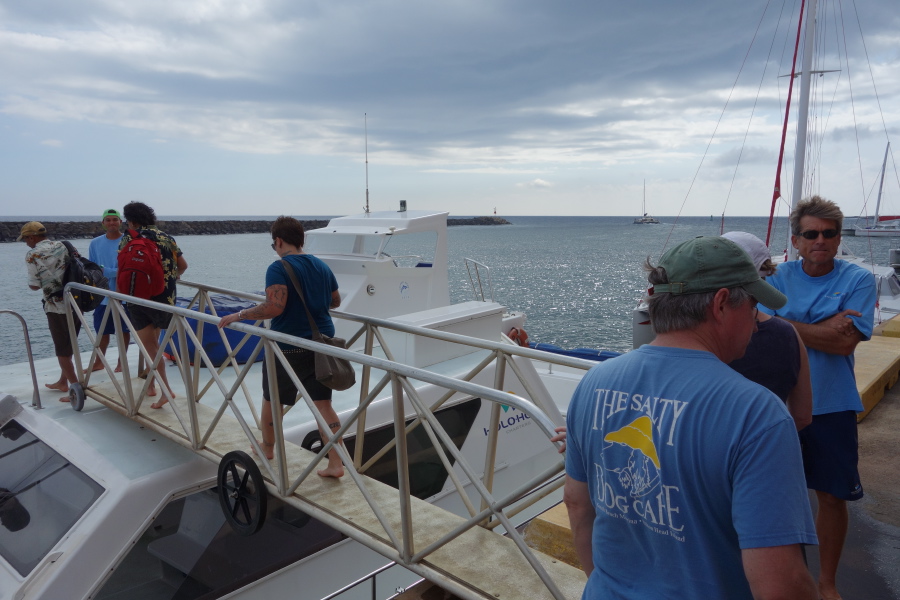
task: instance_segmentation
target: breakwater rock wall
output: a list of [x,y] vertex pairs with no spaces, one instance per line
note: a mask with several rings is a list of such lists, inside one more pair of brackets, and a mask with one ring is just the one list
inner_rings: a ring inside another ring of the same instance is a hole
[[[269,233],[273,221],[263,220],[255,221],[237,220],[190,221],[160,220],[157,227],[175,237],[189,235],[214,235],[256,233]],[[102,235],[105,231],[99,222],[89,222],[71,221],[65,222],[41,221],[47,229],[49,239],[88,239]],[[22,227],[27,221],[0,221],[0,242],[12,242],[16,240]],[[448,225],[501,225],[510,223],[498,217],[477,217],[469,219],[448,219]],[[302,220],[304,227],[307,231],[328,225],[328,220]]]
[[[189,235],[213,235],[269,232],[273,221],[218,220],[214,221],[191,221],[159,220],[157,226],[174,237]],[[68,239],[93,238],[106,233],[99,222],[88,222],[72,221],[64,222],[40,221],[47,229],[49,239]],[[0,222],[0,242],[14,242],[25,222],[9,222]],[[306,230],[327,226],[326,220],[303,221]]]
[[483,217],[465,218],[448,218],[448,226],[461,225],[487,225],[491,226],[496,225],[509,225],[511,223],[502,218],[494,216],[481,216]]

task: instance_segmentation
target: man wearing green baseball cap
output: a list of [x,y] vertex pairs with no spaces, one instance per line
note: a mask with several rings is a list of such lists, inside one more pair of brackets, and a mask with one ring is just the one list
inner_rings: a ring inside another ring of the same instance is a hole
[[[118,247],[123,234],[120,229],[122,223],[120,213],[115,209],[106,209],[102,214],[101,223],[106,233],[91,240],[89,248],[89,259],[103,267],[104,276],[108,278],[110,291],[116,291],[116,278],[118,270]],[[110,341],[110,335],[115,334],[115,322],[112,314],[107,316],[105,326],[103,321],[108,309],[108,298],[104,298],[102,304],[93,311],[94,329],[101,336],[99,346],[100,351],[105,355]],[[123,348],[127,349],[130,339],[130,331],[125,320],[121,320]],[[103,365],[99,355],[93,364],[92,370],[101,370]],[[120,353],[119,360],[115,369],[116,373],[121,371],[121,363],[124,353]],[[127,305],[122,304],[123,308],[127,311]]]
[[784,597],[814,600],[816,586],[804,563],[800,544],[816,544],[816,535],[804,481],[795,423],[782,402],[770,391],[742,377],[726,364],[743,354],[756,328],[757,302],[778,309],[787,298],[762,279],[749,256],[731,240],[718,237],[698,237],[666,251],[655,268],[647,261],[650,321],[657,334],[654,342],[593,367],[576,388],[567,415],[565,500],[580,562],[589,578],[583,596],[586,600],[611,596],[747,598],[768,597],[776,590]]

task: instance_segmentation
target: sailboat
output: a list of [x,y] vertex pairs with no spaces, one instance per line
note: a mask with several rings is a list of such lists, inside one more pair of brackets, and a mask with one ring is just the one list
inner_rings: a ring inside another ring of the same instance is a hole
[[870,226],[863,226],[857,225],[855,229],[854,235],[862,237],[900,237],[900,221],[897,216],[884,217],[880,216],[881,205],[886,164],[890,147],[889,141],[886,148],[881,171],[880,181],[875,213],[874,224]]
[[[791,211],[804,195],[803,184],[808,180],[805,176],[808,126],[812,75],[818,76],[829,71],[814,70],[813,59],[816,40],[816,18],[817,0],[809,0],[806,12],[800,17],[805,20],[805,27],[798,25],[794,57],[796,61],[801,39],[804,39],[803,62],[799,73],[793,69],[790,76],[791,86],[787,99],[788,106],[784,113],[782,136],[766,241],[767,246],[771,245],[776,203],[782,197],[781,172],[783,161],[794,78],[800,81],[794,168],[790,204]],[[841,259],[858,264],[872,273],[875,278],[878,292],[878,299],[875,310],[875,321],[880,324],[884,314],[900,314],[900,250],[891,250],[889,262],[897,267],[883,267],[850,255],[842,245]],[[632,316],[633,348],[638,347],[653,340],[655,336],[650,325],[645,297],[634,310]],[[774,262],[797,259],[796,249],[792,247],[788,230],[784,257],[777,254],[772,257]],[[900,238],[900,227],[895,226],[894,233],[889,233],[885,223],[880,230],[868,235],[894,235]],[[882,167],[882,184],[886,166]],[[805,38],[800,36],[805,28]],[[858,231],[855,235],[867,235]],[[885,152],[885,166],[888,152]]]
[[633,224],[658,224],[661,222],[659,220],[649,215],[646,210],[646,183],[644,180],[644,189],[642,207],[642,216],[634,219]]
[[[814,48],[817,0],[811,0],[806,17],[806,33],[804,59],[800,80],[801,85],[794,170],[793,191],[791,201],[791,211],[795,208],[801,197],[804,179],[809,105],[810,99],[810,81],[812,73],[812,57]],[[842,244],[841,249],[841,258],[858,265],[871,272],[875,278],[877,291],[877,300],[875,308],[875,322],[879,324],[882,320],[882,313],[900,314],[900,278],[895,268],[878,266],[873,261],[851,256]],[[871,229],[857,228],[854,234],[858,236],[883,236],[900,235],[900,229],[894,225],[896,233],[891,233],[886,224],[879,229],[879,214],[882,191],[880,187],[875,223]],[[780,195],[780,160],[773,203],[773,210],[770,216],[769,230],[771,230],[775,201]],[[882,186],[890,145],[888,141],[882,169],[880,186]],[[787,260],[794,260],[798,258],[796,249],[789,244]],[[784,139],[782,139],[782,154],[784,149]]]

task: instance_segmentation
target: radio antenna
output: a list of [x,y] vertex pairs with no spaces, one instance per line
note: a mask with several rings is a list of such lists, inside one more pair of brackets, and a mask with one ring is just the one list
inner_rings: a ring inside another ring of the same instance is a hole
[[364,113],[365,146],[365,168],[366,190],[366,195],[365,214],[369,214],[370,210],[369,205],[368,172],[367,142],[367,113]]

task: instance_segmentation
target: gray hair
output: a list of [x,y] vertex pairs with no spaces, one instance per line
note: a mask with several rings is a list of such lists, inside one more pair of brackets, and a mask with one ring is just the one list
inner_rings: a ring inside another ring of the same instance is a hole
[[[717,291],[692,294],[674,294],[666,292],[660,292],[654,293],[648,297],[648,306],[651,325],[653,329],[657,334],[694,329],[706,321],[708,317],[708,308]],[[668,283],[668,278],[664,267],[653,267],[650,263],[648,258],[644,266],[648,273],[648,280],[651,285]],[[729,304],[733,307],[738,307],[751,300],[753,296],[741,287],[729,288]]]
[[841,231],[844,216],[841,210],[837,204],[817,195],[802,200],[796,205],[789,218],[791,231],[793,235],[800,235],[801,231],[801,226],[800,222],[803,217],[807,216],[834,221],[838,230]]

